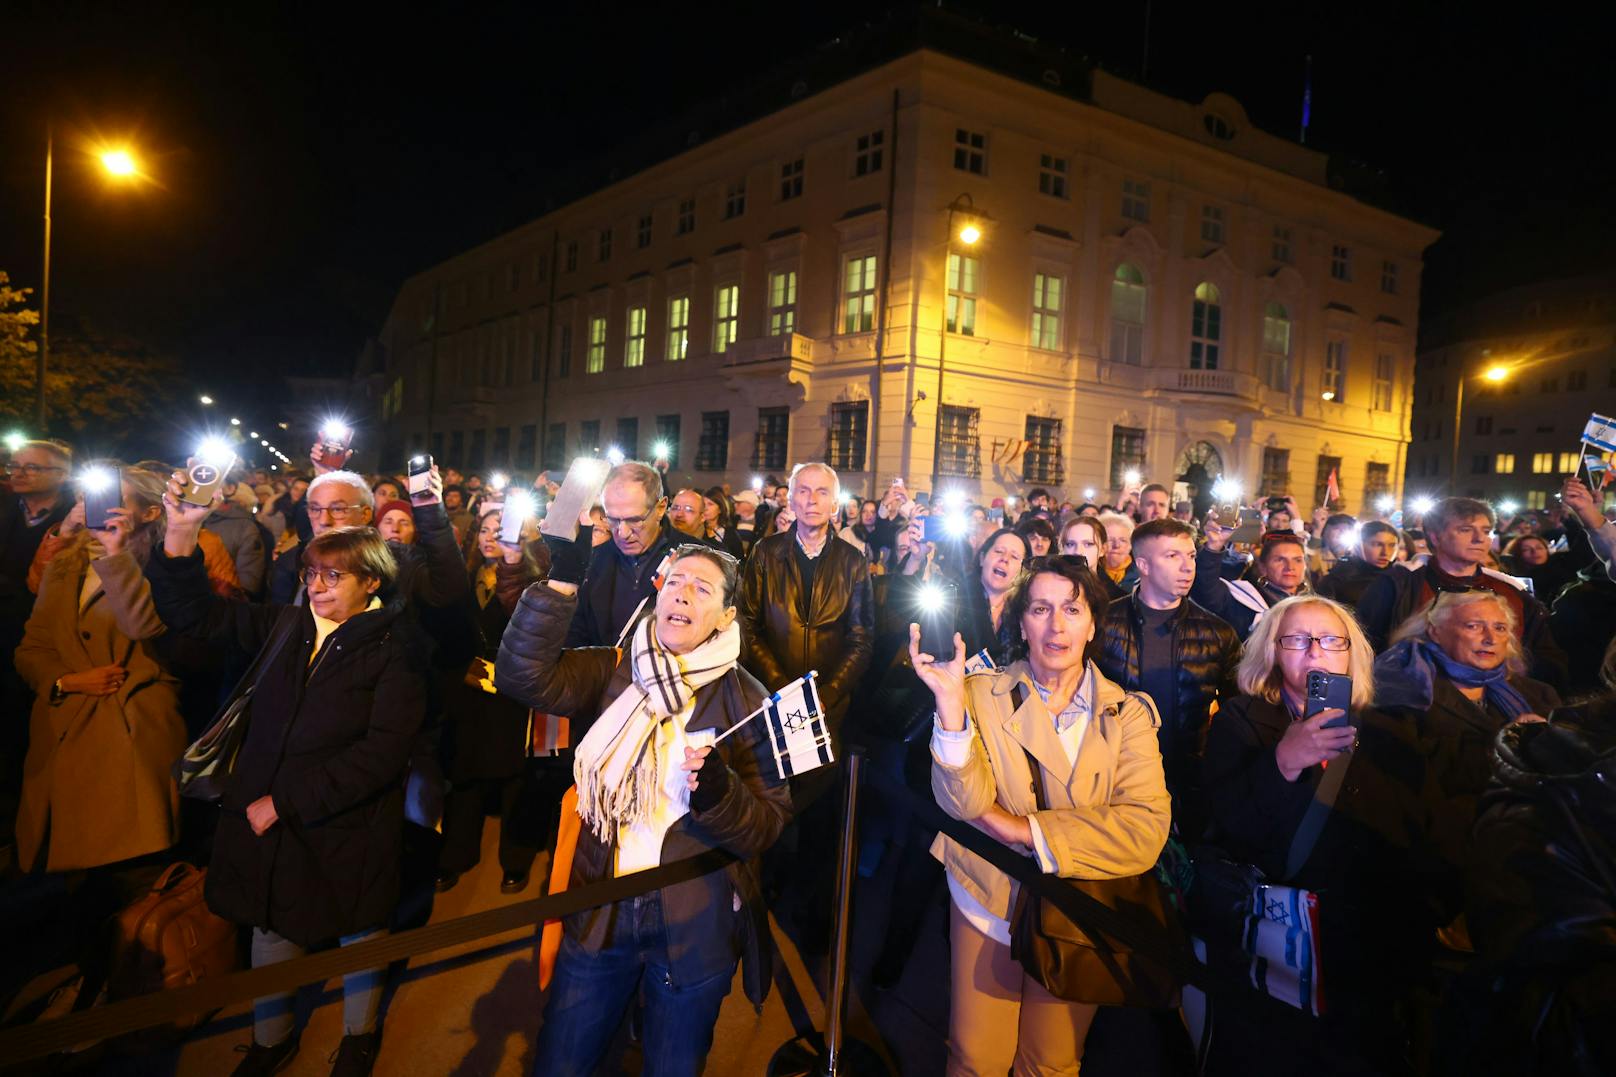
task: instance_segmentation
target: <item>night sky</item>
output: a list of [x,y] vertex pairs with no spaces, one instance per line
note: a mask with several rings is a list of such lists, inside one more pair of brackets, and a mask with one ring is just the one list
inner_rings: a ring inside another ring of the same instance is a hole
[[[223,14],[236,6],[33,4],[4,16],[5,75],[0,84],[0,266],[23,286],[38,285],[44,116],[54,114],[58,133],[52,318],[77,315],[177,354],[226,406],[269,392],[279,373],[345,375],[405,276],[539,214],[579,173],[604,175],[614,147],[863,22],[879,4],[699,4],[634,7],[598,3],[529,5],[489,14],[396,5],[333,16],[330,4]],[[1220,89],[1239,98],[1260,128],[1296,137],[1307,54],[1313,54],[1311,144],[1384,168],[1389,190],[1407,212],[1447,233],[1426,255],[1426,312],[1499,286],[1609,267],[1613,239],[1611,30],[1535,8],[1519,22],[1492,21],[1475,6],[1445,14],[1408,4],[1337,4],[1300,14],[1297,5],[1180,5],[1153,3],[1148,83],[1187,99]],[[1139,77],[1145,5],[995,3],[975,5],[995,22],[1087,56],[1125,77]],[[137,189],[110,188],[76,149],[99,136],[136,145],[157,182]]]

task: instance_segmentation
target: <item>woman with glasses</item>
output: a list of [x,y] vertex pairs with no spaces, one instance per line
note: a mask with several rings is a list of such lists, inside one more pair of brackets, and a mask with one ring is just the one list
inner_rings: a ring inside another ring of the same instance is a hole
[[[399,567],[389,547],[371,527],[327,527],[303,547],[301,573],[306,601],[299,605],[250,604],[219,599],[208,588],[195,538],[210,509],[179,501],[184,475],[176,472],[164,497],[168,523],[162,551],[147,568],[158,613],[172,632],[231,643],[256,657],[246,678],[253,688],[245,734],[223,797],[205,893],[212,911],[251,928],[254,967],[285,961],[336,939],[344,946],[383,934],[399,898],[405,779],[426,703],[427,646],[399,600],[384,606],[378,595],[394,582]],[[384,971],[376,968],[344,977],[344,1034],[332,1073],[369,1074],[379,1046],[377,1023]],[[286,1066],[299,1047],[293,995],[256,999],[252,1045],[234,1073],[241,1075],[273,1074]]]
[[[1398,1019],[1411,987],[1428,968],[1429,941],[1443,920],[1430,880],[1440,873],[1441,857],[1430,839],[1423,760],[1396,723],[1371,709],[1373,655],[1362,630],[1344,606],[1313,594],[1279,601],[1259,619],[1246,643],[1236,678],[1242,694],[1221,707],[1211,724],[1204,759],[1204,784],[1212,814],[1211,847],[1223,851],[1227,861],[1201,850],[1192,902],[1199,904],[1197,936],[1207,941],[1213,1031],[1206,1072],[1211,1074],[1406,1073],[1407,1036]],[[1350,677],[1350,707],[1323,709],[1309,702],[1309,674]],[[1281,939],[1279,954],[1268,944]]]

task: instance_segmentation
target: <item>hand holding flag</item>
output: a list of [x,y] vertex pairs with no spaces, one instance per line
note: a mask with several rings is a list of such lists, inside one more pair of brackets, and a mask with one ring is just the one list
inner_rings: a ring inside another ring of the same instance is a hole
[[777,691],[758,709],[737,722],[717,737],[714,744],[719,743],[759,716],[764,716],[778,773],[782,780],[834,762],[831,739],[815,683],[818,671],[811,671]]

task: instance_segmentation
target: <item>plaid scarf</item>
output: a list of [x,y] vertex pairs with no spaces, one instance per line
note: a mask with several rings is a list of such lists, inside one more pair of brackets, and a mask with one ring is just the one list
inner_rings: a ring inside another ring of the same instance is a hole
[[642,617],[631,630],[631,683],[597,719],[576,748],[574,770],[580,818],[603,844],[614,839],[617,825],[643,823],[648,818],[661,785],[663,767],[678,762],[661,760],[652,745],[659,726],[666,720],[689,721],[696,690],[733,670],[740,653],[740,631],[734,623],[685,655],[673,655],[656,640],[654,614]]

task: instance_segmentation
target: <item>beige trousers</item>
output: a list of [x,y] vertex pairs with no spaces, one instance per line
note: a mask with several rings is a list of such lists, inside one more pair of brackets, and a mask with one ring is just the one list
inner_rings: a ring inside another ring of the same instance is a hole
[[1003,1077],[1008,1072],[1017,1077],[1074,1077],[1079,1074],[1084,1042],[1097,1009],[1095,1005],[1069,1002],[1052,996],[1012,959],[1010,948],[991,939],[972,926],[951,901],[950,924],[952,974],[951,1009],[947,1072],[950,1077]]

